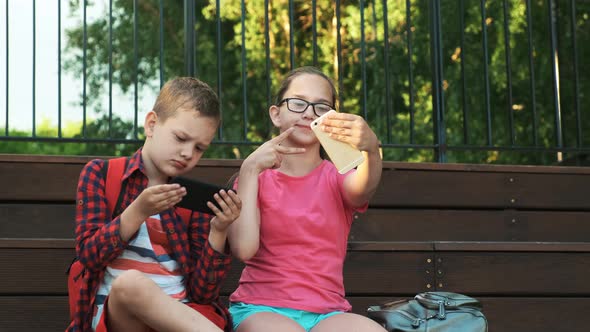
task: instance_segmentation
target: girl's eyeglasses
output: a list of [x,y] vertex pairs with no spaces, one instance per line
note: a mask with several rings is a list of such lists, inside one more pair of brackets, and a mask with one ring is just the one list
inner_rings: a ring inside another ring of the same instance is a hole
[[296,98],[286,98],[282,100],[276,105],[279,106],[286,102],[288,110],[297,113],[301,113],[305,112],[310,105],[311,105],[315,115],[319,117],[320,116],[330,111],[333,107],[327,104],[323,103],[312,103],[302,99]]

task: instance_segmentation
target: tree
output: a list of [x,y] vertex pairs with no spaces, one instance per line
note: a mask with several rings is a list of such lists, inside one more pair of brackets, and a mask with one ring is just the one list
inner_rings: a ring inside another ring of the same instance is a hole
[[[312,2],[280,0],[266,1],[224,1],[219,9],[215,1],[196,1],[195,58],[197,76],[217,88],[222,101],[223,121],[218,142],[262,142],[273,133],[265,112],[279,81],[292,66],[316,65],[335,78],[340,90],[342,110],[365,116],[386,145],[385,158],[391,160],[432,161],[435,123],[433,107],[432,18],[436,13],[441,20],[441,39],[444,128],[448,145],[467,148],[448,151],[448,162],[548,164],[555,160],[554,153],[521,153],[501,150],[478,152],[468,146],[497,147],[527,147],[550,148],[557,143],[553,85],[548,1],[523,1],[517,0],[495,1],[462,0],[440,2],[440,10],[430,2],[401,0],[346,2],[317,1],[314,18]],[[113,83],[125,91],[134,88],[135,76],[140,87],[159,88],[161,64],[163,80],[184,74],[184,57],[183,2],[164,2],[163,41],[163,61],[160,65],[160,0],[137,1],[137,67],[135,63],[133,40],[133,1],[114,0],[112,16],[113,45],[112,62]],[[590,67],[581,61],[588,52],[590,3],[577,1],[575,16],[571,7],[557,1],[553,12],[557,21],[564,146],[588,146],[590,138],[575,133],[588,131],[588,110],[584,106],[590,90]],[[97,102],[104,93],[109,74],[109,12],[88,24],[86,43],[87,104],[103,115],[104,107]],[[80,26],[68,31],[66,70],[83,74],[84,28]],[[256,146],[224,143],[214,146],[205,156],[226,158],[243,157]],[[71,13],[79,13],[82,2],[71,1]],[[573,33],[577,34],[577,53],[573,52]],[[265,9],[268,11],[268,43],[266,35]],[[529,27],[532,38],[532,51],[528,47]],[[314,27],[317,34],[317,50],[313,44]],[[531,54],[534,69],[530,72],[529,61]]]

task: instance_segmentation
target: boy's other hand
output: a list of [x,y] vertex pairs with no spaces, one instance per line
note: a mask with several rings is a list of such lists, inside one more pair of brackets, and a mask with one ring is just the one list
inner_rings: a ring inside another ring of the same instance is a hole
[[222,190],[213,196],[221,208],[221,210],[212,203],[207,201],[207,204],[215,214],[215,216],[211,221],[211,227],[219,232],[225,232],[230,225],[239,217],[242,204],[240,199],[236,193],[232,190],[226,191],[227,190]]

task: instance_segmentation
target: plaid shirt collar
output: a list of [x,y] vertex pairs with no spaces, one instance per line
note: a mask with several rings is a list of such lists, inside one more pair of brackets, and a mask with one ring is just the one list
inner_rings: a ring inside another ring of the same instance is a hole
[[142,173],[147,176],[145,172],[145,166],[142,157],[142,148],[140,148],[130,157],[129,158],[128,164],[126,169],[123,175],[122,180],[123,181],[127,180],[134,172],[139,170]]

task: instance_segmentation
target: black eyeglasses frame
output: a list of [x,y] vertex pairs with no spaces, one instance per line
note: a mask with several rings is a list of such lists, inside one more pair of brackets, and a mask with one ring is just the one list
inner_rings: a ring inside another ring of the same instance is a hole
[[[284,103],[288,104],[287,105],[287,109],[292,112],[297,113],[303,113],[308,109],[311,104],[312,108],[312,109],[315,115],[319,117],[327,112],[320,114],[316,111],[315,105],[323,105],[329,107],[329,109],[334,109],[334,107],[328,104],[320,102],[314,103],[308,101],[300,98],[283,98],[276,106],[278,107]],[[291,100],[296,100],[301,101],[307,104],[307,106],[301,111],[296,111],[290,108],[289,105],[289,101]]]

